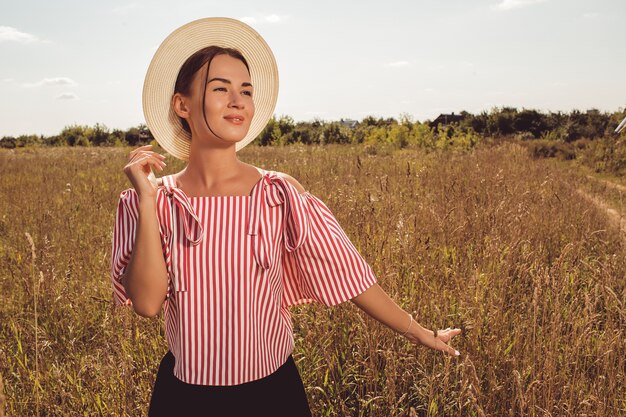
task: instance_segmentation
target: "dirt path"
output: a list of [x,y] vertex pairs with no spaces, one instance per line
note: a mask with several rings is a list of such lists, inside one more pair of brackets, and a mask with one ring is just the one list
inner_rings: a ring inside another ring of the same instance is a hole
[[[613,224],[619,228],[623,235],[624,239],[626,239],[626,219],[624,214],[613,208],[608,205],[605,201],[598,197],[594,196],[579,188],[575,190],[578,194],[598,208],[606,212],[610,220]],[[619,189],[626,191],[626,187],[604,180],[597,180],[604,182],[612,184],[611,186],[613,186]]]
[[614,189],[622,192],[626,192],[626,186],[621,185],[605,179],[600,179],[595,177],[591,175],[586,175],[587,178],[603,184],[604,185],[608,188]]

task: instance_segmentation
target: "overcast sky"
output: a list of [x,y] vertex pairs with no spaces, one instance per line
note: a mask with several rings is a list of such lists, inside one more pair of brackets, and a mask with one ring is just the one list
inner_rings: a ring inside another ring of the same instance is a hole
[[110,128],[126,129],[144,122],[141,104],[143,79],[153,53],[164,38],[177,27],[201,17],[223,16],[241,19],[257,30],[273,49],[279,66],[280,88],[276,116],[288,115],[298,120],[353,118],[359,120],[368,115],[394,118],[406,112],[416,120],[434,119],[439,113],[465,110],[474,113],[503,106],[565,112],[595,108],[605,111],[618,111],[626,105],[626,0],[494,0],[320,1],[310,2],[249,0],[209,1],[176,0],[93,1],[75,0],[35,1],[25,0],[0,2],[0,135],[57,134],[65,125],[102,123]]

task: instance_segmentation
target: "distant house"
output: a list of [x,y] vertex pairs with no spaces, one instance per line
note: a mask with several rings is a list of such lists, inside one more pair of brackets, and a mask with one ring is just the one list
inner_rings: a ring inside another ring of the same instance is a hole
[[340,122],[340,124],[344,126],[352,129],[356,127],[358,123],[358,121],[350,119],[341,119]]
[[464,116],[460,115],[455,115],[453,111],[451,114],[441,114],[433,121],[428,124],[432,128],[436,127],[440,124],[445,125],[463,120]]

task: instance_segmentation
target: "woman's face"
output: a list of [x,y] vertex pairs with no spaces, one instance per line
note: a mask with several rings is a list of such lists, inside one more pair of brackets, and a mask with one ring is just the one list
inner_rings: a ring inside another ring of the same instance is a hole
[[191,96],[184,98],[188,114],[186,118],[191,128],[193,136],[216,136],[227,142],[238,142],[245,137],[249,129],[254,114],[253,89],[250,76],[244,63],[238,59],[222,54],[214,57],[210,64],[206,87],[205,108],[206,120],[211,130],[206,126],[202,112],[202,103],[203,89],[205,84],[206,64],[195,75],[191,87]]

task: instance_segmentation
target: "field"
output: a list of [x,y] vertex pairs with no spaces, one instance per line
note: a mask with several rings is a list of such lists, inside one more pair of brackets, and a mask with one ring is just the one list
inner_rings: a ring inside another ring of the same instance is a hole
[[[247,147],[240,152],[240,159],[260,167],[286,172],[327,203],[357,248],[371,264],[384,290],[426,328],[460,327],[464,332],[452,342],[462,355],[457,359],[410,343],[348,302],[329,309],[319,304],[292,308],[296,346],[294,353],[314,416],[626,416],[626,233],[623,222],[624,190],[567,165],[544,159],[533,160],[525,148],[507,143],[497,146],[484,146],[467,153],[429,153],[334,145],[321,146]],[[122,170],[130,148],[37,148],[0,151],[0,350],[0,415],[15,417],[38,416],[145,416],[157,365],[167,349],[161,325],[163,316],[148,320],[112,303],[109,268],[113,220],[120,191],[130,186]],[[184,165],[168,156],[166,174],[180,170]]]

